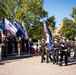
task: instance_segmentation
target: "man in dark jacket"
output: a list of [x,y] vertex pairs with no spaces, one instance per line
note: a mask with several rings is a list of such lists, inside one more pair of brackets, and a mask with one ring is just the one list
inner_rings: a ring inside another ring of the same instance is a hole
[[41,62],[42,64],[44,60],[45,62],[45,56],[44,58],[45,52],[45,47],[46,43],[45,45],[45,39],[42,39],[41,42]]
[[22,52],[26,51],[25,50],[25,39],[23,35],[21,41],[22,39]]
[[61,57],[60,62],[60,66],[62,66],[63,56],[65,56],[65,61],[64,59],[65,63],[65,66],[67,66],[68,60],[68,48],[67,50],[68,47],[66,41],[66,39],[64,37],[61,44],[60,43],[61,49],[60,48],[61,52]]
[[66,42],[67,44],[68,56],[68,61],[70,61],[70,54],[71,50],[70,52],[71,44],[67,38]]
[[58,56],[59,48],[59,44],[57,39],[54,40],[53,49],[53,64],[56,64],[54,63],[58,64]]
[[28,42],[29,48],[29,54],[32,54],[33,52],[32,47],[33,43],[31,38],[30,37]]
[[6,39],[7,39],[8,49],[8,53],[11,54],[12,52],[12,41],[13,41],[10,35],[8,35]]
[[76,58],[76,40],[74,46],[74,47],[73,51],[74,49],[74,58]]
[[16,52],[18,53],[18,48],[17,47],[18,41],[17,43],[18,40],[16,36],[15,37],[14,35],[13,40],[15,51]]

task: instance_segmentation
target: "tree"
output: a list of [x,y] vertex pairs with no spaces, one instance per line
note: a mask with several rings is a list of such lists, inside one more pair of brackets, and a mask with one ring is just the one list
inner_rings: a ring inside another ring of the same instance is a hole
[[55,27],[55,23],[56,25],[55,18],[56,17],[52,16],[48,18],[47,18],[46,22],[49,27],[51,26],[53,29],[54,31]]
[[[6,11],[7,16],[5,17],[10,20],[14,19],[16,21],[21,23],[23,21],[30,36],[31,37],[33,37],[33,39],[37,39],[41,37],[44,37],[45,35],[43,32],[43,23],[42,23],[39,21],[43,18],[47,18],[48,16],[48,12],[45,10],[44,10],[43,6],[44,0],[2,0],[4,1],[1,0],[0,1],[5,7],[5,9],[3,6],[5,13]],[[47,24],[49,27],[53,27],[54,30],[55,26],[55,17],[53,16],[51,17],[50,17],[46,20]]]
[[44,10],[43,7],[44,0],[3,0],[3,2],[2,2],[6,7],[5,12],[7,13],[8,17],[7,16],[8,20],[10,18],[15,20],[19,22],[24,21],[25,24],[28,30],[32,27],[30,26],[35,26],[40,20],[41,18],[46,17],[48,13],[46,13],[48,12]]
[[[45,32],[44,31],[43,22],[39,22],[39,24],[38,22],[36,26],[32,26],[34,27],[30,30],[29,34],[30,36],[31,37],[36,40],[38,40],[40,38],[46,38]],[[52,16],[46,19],[46,23],[48,26],[51,32],[53,32],[55,27],[55,20],[54,16]]]
[[74,18],[74,24],[76,24],[76,8],[75,6],[72,10],[71,17]]
[[64,18],[63,21],[63,26],[60,31],[60,35],[70,39],[73,39],[76,35],[76,28],[75,30],[76,25],[73,24],[73,21],[67,18]]
[[39,22],[39,24],[31,29],[30,28],[29,35],[29,36],[33,38],[34,41],[37,41],[38,39],[45,38],[45,34],[43,24],[42,22]]
[[6,13],[5,10],[5,6],[0,0],[0,19],[4,19],[2,18],[8,15]]

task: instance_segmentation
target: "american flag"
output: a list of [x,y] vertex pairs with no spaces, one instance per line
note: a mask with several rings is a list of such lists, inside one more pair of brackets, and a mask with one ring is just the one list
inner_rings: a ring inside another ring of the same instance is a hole
[[44,21],[44,32],[46,32],[46,23]]
[[48,50],[52,50],[52,35],[48,27],[44,21],[43,20],[44,25],[44,29],[46,36],[47,43],[48,47]]

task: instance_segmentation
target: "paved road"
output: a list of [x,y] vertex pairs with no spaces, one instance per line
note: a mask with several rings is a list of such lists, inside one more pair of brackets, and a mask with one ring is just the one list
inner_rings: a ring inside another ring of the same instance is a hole
[[70,62],[68,66],[64,66],[64,65],[61,67],[57,65],[53,65],[51,62],[47,64],[46,62],[42,63],[40,63],[40,56],[35,56],[33,57],[21,59],[9,60],[1,62],[0,63],[0,75],[76,75],[76,61],[74,61]]

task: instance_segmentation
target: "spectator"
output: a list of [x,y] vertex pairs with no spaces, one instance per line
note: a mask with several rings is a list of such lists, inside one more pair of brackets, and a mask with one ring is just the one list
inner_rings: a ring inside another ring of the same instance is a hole
[[38,55],[40,55],[41,49],[41,40],[39,38],[38,43]]
[[19,36],[18,41],[18,55],[21,56],[22,50],[22,46],[21,45],[22,43],[21,36]]
[[33,53],[32,46],[33,45],[32,38],[29,38],[28,44],[29,46],[29,54],[32,54]]

